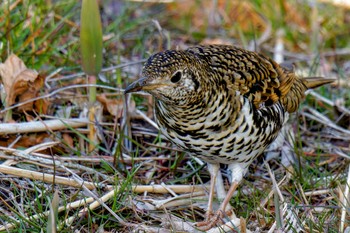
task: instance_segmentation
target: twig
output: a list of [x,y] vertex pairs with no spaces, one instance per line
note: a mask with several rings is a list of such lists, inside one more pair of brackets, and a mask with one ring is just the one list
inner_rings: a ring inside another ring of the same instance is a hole
[[344,226],[345,222],[346,214],[349,204],[349,199],[348,201],[349,195],[350,177],[350,165],[348,168],[348,173],[347,180],[345,185],[345,189],[344,193],[343,198],[341,198],[342,207],[341,212],[341,216],[340,223],[339,232],[344,232]]
[[[134,61],[121,64],[114,66],[109,67],[107,68],[103,68],[101,71],[101,73],[111,71],[125,67],[133,65],[136,65],[144,62],[148,59],[142,59],[138,61]],[[83,76],[86,74],[83,72],[79,72],[81,73],[77,73],[70,75],[69,75],[62,77],[59,78],[46,80],[46,82],[61,81],[65,80],[74,79],[74,78]],[[58,73],[60,72],[55,72]],[[61,71],[60,69],[59,71]]]
[[313,114],[309,114],[305,112],[300,113],[310,118],[311,119],[326,125],[327,126],[337,130],[348,135],[350,135],[350,130],[345,129],[341,127],[340,127],[334,123],[328,118],[316,110],[310,107],[309,107],[306,109],[312,113]]
[[33,98],[27,100],[11,106],[3,109],[3,110],[0,111],[0,113],[3,113],[7,111],[29,103],[33,102],[37,100],[48,98],[60,92],[64,91],[68,89],[74,89],[84,87],[92,87],[90,86],[98,87],[103,89],[107,89],[112,90],[116,92],[122,93],[122,89],[103,85],[82,84],[81,84],[77,85],[72,85],[60,88],[48,94],[40,96]]
[[145,120],[158,130],[159,130],[159,128],[157,124],[148,117],[141,111],[137,109],[136,108],[136,113],[143,117]]
[[205,195],[205,193],[202,189],[202,191],[191,193],[186,193],[182,195],[178,195],[168,198],[164,200],[152,200],[152,204],[154,204],[157,209],[158,207],[158,209],[162,207],[166,208],[183,205],[186,204],[187,206],[192,203],[193,203],[193,197],[197,197],[197,198]]
[[38,121],[34,122],[12,123],[4,123],[0,124],[0,135],[13,134],[33,132],[43,132],[48,130],[48,129],[52,130],[56,130],[65,129],[70,127],[74,128],[86,126],[88,122],[88,119],[82,118],[72,118],[70,119],[58,119],[54,120]]
[[317,99],[333,107],[337,107],[340,111],[346,113],[346,114],[350,115],[350,110],[342,106],[337,105],[336,103],[326,98],[314,91],[313,90],[309,90],[308,93],[309,94],[316,98]]
[[[72,209],[74,209],[92,202],[95,200],[91,197],[90,197],[88,198],[87,198],[72,202],[64,206],[59,207],[58,209],[58,213],[63,211],[67,211],[67,212]],[[48,211],[27,217],[25,218],[28,220],[34,220],[48,216],[50,211]],[[9,223],[2,226],[0,226],[0,232],[14,228],[17,225],[14,223]],[[13,219],[13,221],[19,222],[19,220],[17,220]]]
[[[76,182],[74,179],[59,176],[45,173],[32,171],[19,168],[1,165],[0,166],[0,172],[5,174],[32,179],[41,181],[49,183],[53,183],[58,184],[79,188],[81,187],[81,184]],[[99,186],[105,187],[110,190],[114,188],[113,186],[109,185],[104,185],[96,183],[84,181],[84,185],[88,187],[88,188],[92,190]]]
[[[74,180],[75,179],[58,176],[56,174],[55,178],[53,175],[39,172],[31,171],[23,169],[1,165],[0,166],[0,171],[2,173],[19,177],[23,177],[41,181],[49,183],[53,183],[55,180],[55,184],[67,185],[68,186],[80,188],[82,185]],[[131,189],[136,193],[141,193],[145,192],[156,193],[160,194],[169,193],[167,189],[166,189],[161,185],[133,185]],[[210,187],[206,185],[168,185],[167,187],[174,191],[176,193],[183,193],[196,192],[208,189]],[[96,183],[84,181],[84,185],[89,189],[92,190],[98,187],[104,187],[108,190],[116,189],[120,188],[117,186],[107,185],[103,185],[99,183]]]
[[[39,166],[49,165],[54,166],[58,166],[62,164],[67,167],[73,168],[97,174],[107,180],[111,180],[111,177],[96,171],[95,169],[78,164],[74,164],[70,162],[62,162],[64,157],[52,156],[41,156],[35,155],[34,151],[45,149],[54,146],[60,142],[46,142],[48,143],[43,143],[29,148],[23,151],[19,150],[0,147],[0,158],[11,159],[16,161],[21,160],[30,163],[36,164]],[[6,155],[3,151],[7,153],[11,153],[13,156]],[[99,162],[100,162],[104,159],[100,157]],[[90,162],[90,158],[87,160]],[[81,159],[76,161],[82,161]],[[1,165],[5,165],[4,163]]]
[[[87,207],[80,211],[78,215],[79,217],[83,215],[88,209],[92,210],[96,208],[100,205],[101,205],[124,226],[131,226],[132,224],[126,222],[120,217],[111,209],[104,203],[112,197],[114,197],[116,190],[111,190],[113,191],[109,192],[100,198],[95,194],[88,189],[85,185],[84,180],[74,173],[74,172],[67,168],[62,165],[60,166],[65,169],[67,171],[72,174],[73,179],[78,183],[79,183],[85,192],[95,199],[95,201]],[[66,220],[66,225],[71,225],[71,224],[76,217],[77,216],[72,216]]]
[[[267,169],[272,181],[273,185],[274,194],[275,208],[276,219],[274,225],[272,226],[277,226],[278,229],[276,231],[278,232],[284,229],[283,213],[281,208],[280,206],[280,202],[284,202],[284,198],[280,190],[276,180],[274,174],[271,170],[270,167],[266,161],[264,161],[264,164]],[[269,232],[271,232],[271,228]]]

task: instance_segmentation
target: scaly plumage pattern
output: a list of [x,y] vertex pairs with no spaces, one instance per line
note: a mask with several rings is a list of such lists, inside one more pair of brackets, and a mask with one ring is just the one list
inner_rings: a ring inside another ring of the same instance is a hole
[[228,164],[232,172],[232,182],[240,182],[252,161],[275,139],[290,113],[296,111],[307,89],[315,87],[331,82],[330,80],[300,78],[291,71],[285,69],[269,58],[257,53],[231,46],[221,45],[194,46],[185,50],[170,50],[151,56],[144,66],[141,79],[130,85],[125,92],[144,90],[152,94],[155,98],[155,114],[162,133],[171,141],[181,148],[202,159],[216,168],[210,174],[214,176],[220,163]]

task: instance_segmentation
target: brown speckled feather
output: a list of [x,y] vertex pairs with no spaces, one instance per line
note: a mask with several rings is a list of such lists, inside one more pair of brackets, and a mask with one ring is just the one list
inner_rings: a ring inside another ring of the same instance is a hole
[[213,45],[209,46],[197,46],[186,50],[191,52],[207,62],[209,66],[232,83],[230,87],[238,91],[252,101],[256,108],[260,108],[261,105],[270,105],[280,101],[284,106],[288,112],[295,112],[304,96],[304,92],[308,89],[317,87],[334,81],[334,80],[318,78],[312,79],[303,79],[296,76],[294,72],[282,67],[269,58],[263,55],[236,47],[221,45]]

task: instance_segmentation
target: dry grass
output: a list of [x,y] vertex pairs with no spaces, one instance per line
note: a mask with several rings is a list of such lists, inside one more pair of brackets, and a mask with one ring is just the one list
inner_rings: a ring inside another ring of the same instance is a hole
[[[0,53],[2,63],[9,56],[8,51],[16,53],[28,67],[35,69],[46,78],[37,98],[44,99],[49,103],[46,113],[19,110],[23,103],[16,102],[13,106],[0,109],[0,232],[40,232],[56,222],[59,232],[196,232],[193,223],[203,220],[206,206],[209,176],[204,163],[175,148],[160,135],[153,120],[152,98],[145,95],[123,96],[121,88],[137,78],[145,58],[151,53],[166,49],[201,43],[230,43],[258,50],[280,61],[294,62],[300,75],[320,75],[338,79],[337,83],[311,92],[297,114],[293,115],[282,138],[251,166],[247,175],[232,199],[236,214],[244,221],[249,232],[339,232],[348,227],[350,220],[348,213],[349,172],[350,110],[349,61],[350,55],[348,9],[323,3],[312,7],[305,2],[281,1],[244,1],[210,1],[164,4],[107,1],[101,6],[104,29],[104,66],[98,85],[98,101],[96,118],[92,121],[87,120],[88,99],[84,77],[79,66],[78,16],[79,6],[75,1],[55,2],[35,0],[27,4],[23,1],[10,1],[0,4]],[[89,152],[88,123],[95,126],[99,141],[94,150]],[[245,231],[227,224],[209,232]],[[56,215],[54,196],[55,191],[59,195]],[[5,122],[5,115],[11,112],[12,122]]]

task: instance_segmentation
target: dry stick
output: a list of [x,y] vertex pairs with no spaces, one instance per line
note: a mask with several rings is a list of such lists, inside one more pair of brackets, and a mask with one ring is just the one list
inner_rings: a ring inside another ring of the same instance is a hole
[[318,190],[306,192],[304,192],[305,197],[306,196],[311,196],[324,195],[328,194],[332,192],[332,189],[323,189],[322,190]]
[[[270,233],[275,232],[283,232],[284,228],[283,223],[287,221],[289,222],[289,224],[292,223],[296,224],[298,229],[300,228],[300,224],[296,221],[295,222],[295,217],[291,216],[290,217],[291,213],[292,212],[288,211],[287,203],[283,203],[283,207],[281,210],[280,206],[276,207],[276,211],[281,211],[280,214],[280,219],[281,221],[284,219],[282,219],[283,217],[286,221],[285,221],[281,222],[282,229],[275,230],[277,223],[277,219],[274,223],[268,232]],[[274,189],[278,195],[281,201],[284,202],[284,197],[283,196],[279,188],[279,186],[281,182],[277,184],[275,177],[270,168],[268,164],[264,161],[265,166],[266,166],[269,173],[271,177],[273,183]],[[284,212],[285,214],[287,211],[287,216],[284,216]],[[283,180],[287,177],[285,176],[282,180]]]
[[[73,156],[69,157],[64,157],[54,156],[56,160],[58,160],[66,162],[80,162],[95,163],[99,163],[103,161],[113,162],[113,157],[109,156],[87,156],[77,157]],[[161,157],[147,157],[135,158],[131,158],[129,155],[122,153],[123,157],[127,157],[122,159],[126,162],[145,161],[168,160],[172,160],[171,158]],[[48,156],[43,154],[37,153],[33,153],[33,155],[44,158],[52,158],[52,156]],[[2,150],[2,148],[0,145],[0,150]]]
[[[113,161],[113,157],[107,156],[95,156],[75,157],[77,156],[65,157],[54,156],[38,153],[31,153],[32,155],[30,156],[34,156],[38,157],[37,160],[39,160],[39,158],[44,158],[52,160],[53,156],[57,162],[59,159],[60,161],[69,162],[82,162],[95,163],[99,163],[103,161]],[[18,152],[18,150],[11,148],[5,147],[1,147],[0,145],[0,158],[10,159],[14,159],[14,157],[18,157],[16,152]],[[129,156],[128,155],[123,153],[124,161],[128,162],[131,161],[143,161],[147,160],[151,161],[158,160],[165,160],[169,158],[150,157],[138,158],[128,158]],[[13,154],[14,155],[1,154],[1,151],[5,151]],[[74,165],[72,166],[76,166],[78,165]],[[24,151],[19,151],[22,152]]]
[[[110,197],[113,197],[116,190],[113,190],[102,197],[101,199],[97,197],[97,195],[90,191],[84,184],[84,180],[74,173],[74,172],[67,168],[62,165],[60,166],[67,171],[72,174],[73,178],[76,182],[80,183],[83,190],[95,199],[95,203],[94,201],[89,207],[92,209],[96,208],[100,205],[101,205],[124,226],[129,226],[133,225],[126,222],[116,214],[113,210],[108,207],[105,203]],[[66,222],[66,224],[70,226],[73,221],[76,217],[70,217]],[[88,209],[89,208],[85,208],[79,212],[79,216],[82,216]]]
[[158,209],[162,207],[164,207],[166,208],[178,206],[186,204],[187,206],[189,203],[193,203],[193,197],[197,197],[197,198],[205,195],[205,192],[203,191],[198,191],[200,192],[185,193],[187,194],[179,195],[174,196],[176,197],[171,197],[164,200],[152,200],[152,204]]
[[158,130],[159,130],[159,129],[158,125],[145,114],[141,111],[137,109],[136,108],[136,113],[143,117],[145,121],[146,121],[152,125],[152,126]]
[[124,225],[129,225],[131,224],[127,223],[118,216],[110,209],[103,203],[114,197],[116,190],[113,190],[104,195],[100,198],[98,198],[87,207],[79,211],[79,214],[68,218],[65,222],[66,225],[70,226],[74,220],[75,219],[82,216],[89,210],[93,210],[100,206],[101,204],[102,203],[106,209],[106,206],[110,211],[111,214],[118,219],[118,221]]
[[[1,165],[0,166],[0,172],[5,174],[28,178],[45,182],[49,183],[53,183],[54,175],[39,172],[31,171],[23,169]],[[167,189],[166,189],[161,185],[133,185],[131,190],[135,193],[140,193],[147,192],[160,194],[169,193]],[[168,188],[177,193],[181,193],[196,192],[204,190],[210,187],[207,185],[168,185]],[[59,184],[79,188],[82,186],[78,183],[73,179],[55,175],[55,184]],[[105,187],[107,190],[118,189],[118,186],[108,185],[103,185],[96,183],[84,181],[84,185],[89,189],[92,190],[99,186]]]
[[[60,143],[61,142],[55,141],[49,141],[51,142],[46,142],[36,145],[33,146],[23,151],[15,150],[19,152],[23,155],[27,155],[33,153],[37,151],[44,150],[52,147]],[[22,151],[24,153],[21,153]]]
[[[114,180],[110,176],[103,174],[91,168],[77,163],[72,163],[69,159],[67,163],[65,158],[54,156],[44,156],[41,154],[31,152],[30,154],[26,154],[25,152],[30,149],[30,150],[35,149],[43,149],[43,144],[45,144],[44,146],[48,146],[48,144],[54,145],[57,142],[48,142],[50,143],[45,143],[29,148],[25,151],[21,151],[14,149],[0,147],[0,158],[8,160],[4,163],[1,164],[4,165],[10,166],[11,164],[9,160],[25,162],[29,163],[36,164],[41,167],[49,167],[53,170],[52,166],[54,165],[53,158],[55,159],[55,165],[59,165],[61,162],[64,166],[85,171],[97,174],[102,177],[106,180]],[[100,158],[97,162],[101,162],[104,159]],[[4,152],[11,153],[12,155],[5,154]],[[87,158],[87,162],[91,162]],[[77,160],[80,161],[82,160]]]
[[349,159],[349,155],[343,152],[342,150],[346,150],[346,148],[341,148],[340,150],[339,146],[337,147],[335,147],[331,148],[331,152],[333,152],[333,153],[342,157],[348,160]]
[[0,110],[0,114],[12,109],[13,109],[26,104],[29,103],[33,102],[37,100],[44,99],[52,96],[58,93],[68,89],[71,89],[85,87],[93,87],[91,86],[98,87],[104,89],[115,90],[113,91],[120,92],[120,94],[123,90],[119,88],[115,88],[108,86],[100,85],[84,84],[80,84],[78,85],[72,85],[58,89],[48,94],[30,99],[27,100],[11,106]]
[[[28,178],[45,182],[50,183],[60,184],[78,188],[82,187],[80,186],[82,185],[78,183],[73,179],[50,174],[32,171],[27,170],[14,167],[4,166],[5,165],[0,165],[0,172],[5,174]],[[100,186],[99,184],[85,181],[84,184],[86,186],[91,190],[96,188],[96,186]],[[113,186],[109,185],[104,186],[108,189],[113,189]]]
[[[257,208],[258,215],[263,219],[263,216],[258,212],[261,210],[263,210],[265,212],[269,212],[265,207],[265,206],[268,202],[273,196],[275,192],[273,188],[268,194],[266,198],[261,201],[259,206]],[[282,183],[290,180],[290,178],[286,175],[278,182],[277,186],[279,187]],[[274,227],[276,227],[276,221],[274,224]],[[272,229],[271,227],[270,230]],[[274,231],[274,228],[273,229]]]
[[324,124],[345,134],[350,135],[350,130],[345,129],[341,127],[340,127],[334,123],[328,118],[316,110],[312,108],[308,108],[308,112],[309,111],[313,114],[309,114],[305,112],[300,113],[310,118],[311,119]]
[[168,188],[168,186],[163,182],[162,181],[161,186],[168,190],[169,193],[175,197],[179,196],[172,190],[170,189],[172,188]]
[[[270,199],[271,199],[274,193],[274,190],[272,190],[268,193],[267,197],[260,202],[260,207],[257,208],[261,208],[265,209],[265,207],[264,207],[267,203],[269,200]],[[284,176],[278,183],[277,186],[279,187],[282,183],[286,181],[288,177],[286,176],[288,175]],[[288,180],[289,182],[289,179]],[[282,200],[283,202],[283,199]]]
[[[74,209],[92,202],[94,201],[94,198],[90,197],[89,198],[83,199],[76,201],[70,203],[64,206],[59,207],[58,209],[58,213],[64,211],[64,210],[68,211],[72,209]],[[45,212],[33,215],[29,217],[26,217],[27,220],[33,220],[41,218],[46,217],[48,216],[50,211],[47,211]],[[14,223],[9,223],[2,226],[0,226],[0,232],[14,228],[17,225]],[[12,220],[15,221],[19,222],[19,220]]]
[[[307,206],[310,206],[310,204],[304,193],[303,187],[301,185],[299,181],[297,184],[297,186],[299,189],[300,194],[304,202],[304,204],[305,202]],[[315,219],[316,219],[311,211],[309,212],[310,218],[313,220],[311,221],[315,221]]]
[[86,126],[88,122],[88,119],[80,118],[75,118],[77,119],[71,118],[73,119],[62,119],[50,120],[33,122],[15,123],[4,123],[0,124],[0,135],[11,134],[25,133],[32,132],[30,133],[37,132],[41,132],[49,130],[47,129],[54,130],[65,129],[70,127],[74,128]]
[[[193,205],[194,201],[190,198],[194,197],[198,200],[199,197],[204,197],[202,198],[203,202],[207,202],[208,200],[208,198],[204,198],[206,195],[207,194],[203,191],[199,192],[194,193],[194,195],[187,195],[190,197],[188,198],[176,200],[160,205],[156,205],[157,209],[160,209],[161,207],[166,209],[174,207],[184,206],[187,207],[191,205]],[[155,204],[154,202],[153,204]]]
[[312,90],[309,90],[309,94],[316,98],[317,99],[333,107],[336,107],[341,111],[349,115],[350,115],[350,110],[342,106],[337,105],[336,103],[324,97],[316,92]]
[[[281,201],[282,202],[284,202],[284,198],[279,188],[276,179],[275,181],[275,177],[270,168],[270,167],[266,161],[264,161],[264,164],[267,169],[272,181],[273,185],[274,195],[276,195],[277,194]],[[284,224],[282,217],[283,219],[283,213],[279,206],[275,206],[276,212],[276,220],[273,225],[269,230],[269,232],[274,232],[278,222],[280,222],[281,228],[283,229],[278,229],[275,231],[279,232],[284,229],[283,222]]]
[[18,150],[14,149],[11,149],[0,147],[0,157],[6,157],[6,155],[2,156],[3,151],[6,151],[7,153],[11,153],[13,154],[13,158],[7,158],[7,159],[24,160],[29,163],[33,163],[38,164],[39,162],[39,166],[49,165],[54,166],[58,166],[62,164],[65,166],[95,173],[108,180],[111,180],[111,177],[108,176],[95,171],[94,169],[78,164],[74,164],[67,162],[63,162],[61,161],[62,157],[55,157],[54,160],[52,156],[49,157],[47,156],[44,157],[31,155],[36,152],[34,151],[43,150],[49,148],[61,142],[45,142],[47,143],[42,143],[31,147],[23,151]]
[[[140,59],[142,60],[128,62],[114,66],[112,66],[107,68],[103,68],[101,71],[101,73],[105,72],[114,71],[114,70],[129,66],[134,65],[136,65],[144,62],[148,59]],[[61,81],[66,80],[73,79],[77,77],[83,76],[86,74],[83,72],[79,73],[74,73],[74,74],[61,77],[53,79],[46,80],[46,83],[56,81]],[[57,71],[55,72],[58,73],[62,70]],[[50,75],[53,76],[55,75]]]
[[345,222],[346,214],[348,208],[347,208],[349,204],[348,196],[349,196],[350,177],[350,167],[349,165],[348,172],[347,181],[345,186],[345,190],[342,200],[341,198],[342,206],[341,212],[340,229],[339,227],[340,232],[344,232],[344,226]]

